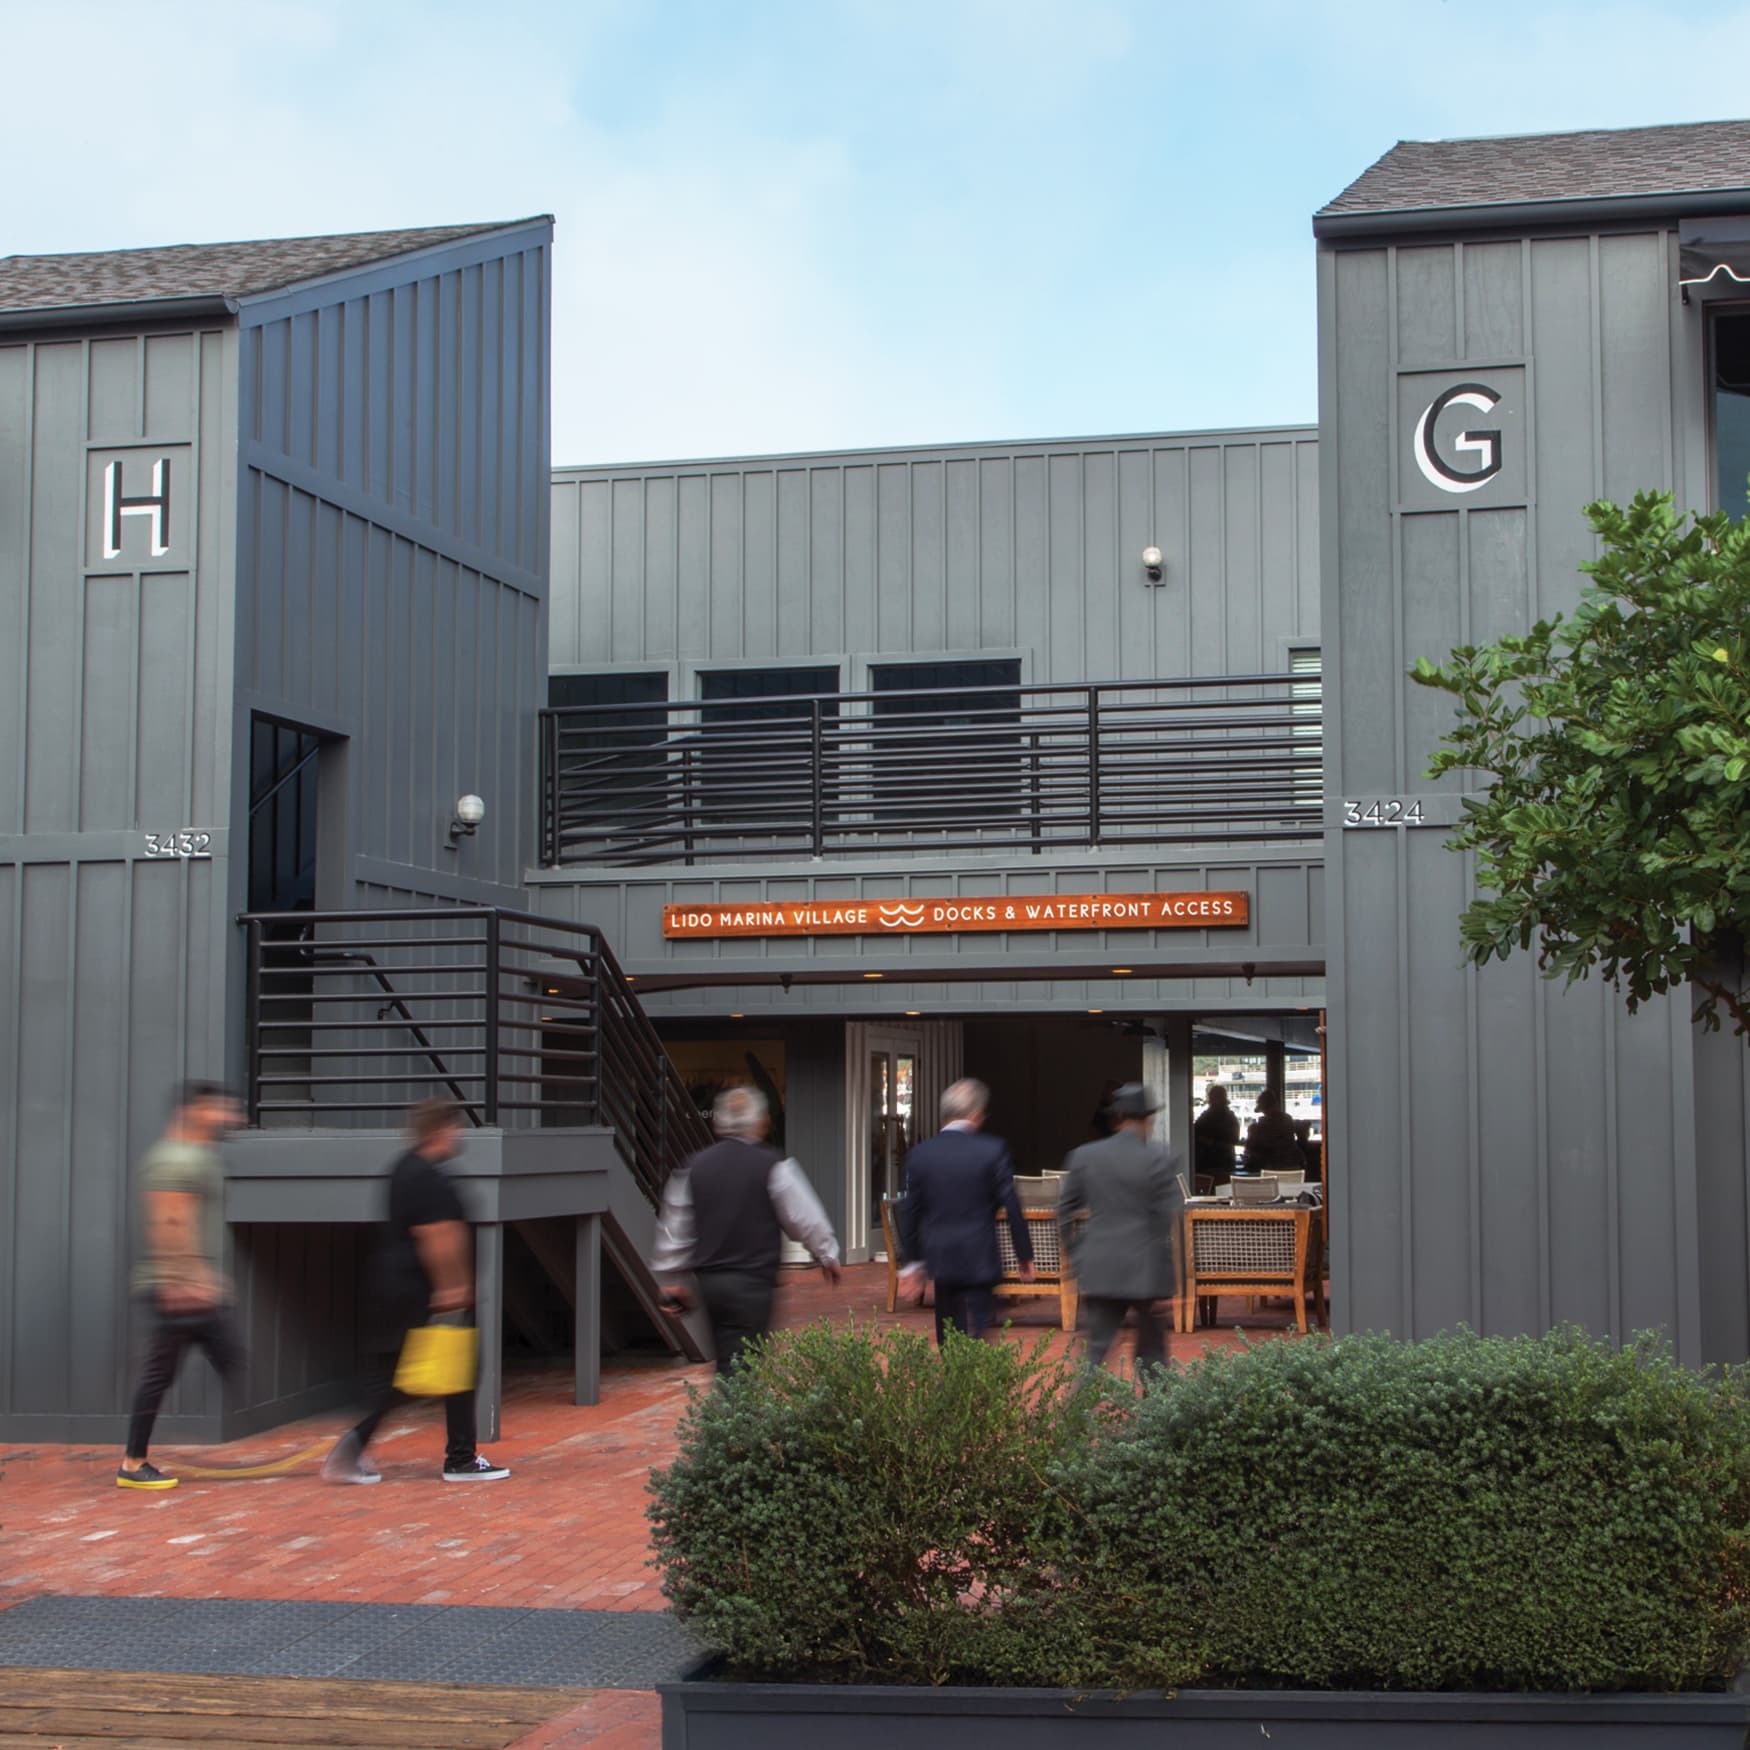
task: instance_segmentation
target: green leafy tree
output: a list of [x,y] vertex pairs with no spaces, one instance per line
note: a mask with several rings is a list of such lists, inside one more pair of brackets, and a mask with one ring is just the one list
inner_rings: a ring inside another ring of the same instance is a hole
[[1495,644],[1453,650],[1444,665],[1418,659],[1412,678],[1454,695],[1460,715],[1429,766],[1430,777],[1464,769],[1485,775],[1489,787],[1463,799],[1463,819],[1450,847],[1475,852],[1478,894],[1460,920],[1464,954],[1477,965],[1534,946],[1544,974],[1574,982],[1595,970],[1635,1008],[1654,994],[1687,984],[1699,995],[1698,1019],[1715,1028],[1726,1015],[1740,1034],[1750,1033],[1750,991],[1727,973],[1750,922],[1750,524],[1676,511],[1670,494],[1641,493],[1627,509],[1602,501],[1586,508],[1602,554],[1580,568],[1592,578],[1578,609]]

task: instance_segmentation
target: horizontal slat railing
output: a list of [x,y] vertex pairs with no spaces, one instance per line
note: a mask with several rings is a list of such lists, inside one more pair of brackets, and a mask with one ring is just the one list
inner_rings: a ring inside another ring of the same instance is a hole
[[1322,723],[1317,672],[1196,679],[782,697],[728,706],[694,701],[549,710],[542,719],[545,864],[693,862],[740,857],[1021,848],[1033,851],[1147,844],[1304,841],[1322,830]]
[[463,1106],[473,1125],[515,1128],[596,1125],[611,1127],[620,1156],[653,1204],[675,1163],[711,1138],[653,1027],[599,931],[517,911],[463,907],[402,911],[246,914],[248,985],[246,1010],[248,1120],[259,1126],[346,1127],[390,1123],[421,1098],[447,1095]]

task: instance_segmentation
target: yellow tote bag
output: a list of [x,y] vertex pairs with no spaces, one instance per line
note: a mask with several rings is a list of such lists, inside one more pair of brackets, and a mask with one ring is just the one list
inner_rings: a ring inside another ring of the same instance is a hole
[[473,1326],[433,1325],[414,1328],[406,1335],[394,1377],[394,1388],[410,1397],[444,1397],[474,1389],[477,1363],[477,1333]]

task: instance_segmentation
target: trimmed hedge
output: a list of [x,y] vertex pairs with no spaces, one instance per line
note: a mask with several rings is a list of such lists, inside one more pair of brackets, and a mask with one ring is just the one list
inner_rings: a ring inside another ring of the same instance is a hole
[[1412,1345],[1374,1336],[1277,1341],[1207,1354],[1136,1395],[1106,1376],[1084,1381],[1038,1346],[950,1341],[824,1324],[773,1342],[688,1407],[675,1463],[652,1477],[650,1513],[666,1591],[680,1616],[741,1675],[824,1681],[1170,1688],[1192,1683],[1270,1687],[1546,1690],[1693,1690],[1729,1680],[1750,1650],[1750,1408],[1744,1369],[1696,1375],[1650,1338],[1621,1351],[1568,1329],[1540,1339],[1487,1339],[1464,1331]]
[[829,1681],[1036,1682],[1051,1653],[1000,1600],[1036,1584],[1036,1539],[1064,1537],[1054,1523],[1061,1497],[1053,1479],[1091,1440],[1104,1394],[1077,1391],[1072,1371],[1035,1347],[956,1341],[940,1352],[925,1336],[822,1323],[754,1350],[729,1378],[690,1398],[674,1464],[652,1476],[650,1513],[667,1596],[695,1633],[739,1670]]

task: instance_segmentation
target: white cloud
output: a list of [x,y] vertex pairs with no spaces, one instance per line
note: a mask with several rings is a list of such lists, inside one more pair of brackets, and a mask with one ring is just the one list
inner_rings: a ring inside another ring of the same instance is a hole
[[7,0],[9,62],[65,75],[14,80],[0,118],[0,150],[13,171],[0,191],[0,248],[57,251],[556,213],[554,457],[575,462],[1303,418],[1312,412],[1311,212],[1402,134],[1423,137],[1691,119],[1731,106],[1705,79],[1660,79],[1658,69],[1739,67],[1750,57],[1750,8],[1508,7],[1486,0],[1310,6],[1278,0],[1212,10],[1124,0],[837,0],[741,13],[673,0],[591,0],[590,5],[342,4],[340,0],[56,4]]

